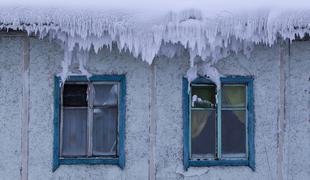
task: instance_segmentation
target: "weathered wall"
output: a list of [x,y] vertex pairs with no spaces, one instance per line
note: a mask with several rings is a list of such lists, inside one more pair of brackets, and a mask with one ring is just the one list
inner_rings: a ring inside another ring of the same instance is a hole
[[286,100],[285,116],[286,120],[285,137],[285,144],[284,169],[285,177],[289,180],[310,179],[310,40],[305,42],[298,42],[291,45],[290,57],[286,64]]
[[10,37],[2,38],[0,37],[0,143],[0,179],[12,179],[12,180],[20,178],[21,150],[21,122],[22,94],[22,74],[23,52],[23,42],[21,37]]
[[[63,58],[63,51],[56,43],[30,38],[30,101],[28,175],[28,180],[55,179],[107,179],[145,180],[149,178],[149,162],[151,151],[151,143],[155,142],[155,177],[160,180],[179,179],[191,180],[208,179],[246,179],[277,179],[278,151],[277,131],[278,127],[278,113],[280,106],[280,50],[279,46],[273,47],[257,46],[249,59],[241,55],[234,55],[218,62],[217,66],[221,73],[228,75],[254,75],[255,121],[255,132],[256,172],[247,167],[213,167],[189,168],[188,172],[183,172],[182,155],[182,140],[183,136],[182,121],[182,78],[189,66],[187,54],[169,59],[161,56],[156,58],[154,66],[150,66],[134,58],[130,54],[102,49],[99,54],[91,53],[87,67],[90,72],[96,74],[126,74],[127,85],[126,104],[126,128],[125,137],[126,165],[124,171],[112,165],[61,165],[53,174],[52,169],[53,135],[53,76],[61,71],[60,63]],[[285,125],[283,172],[284,179],[292,179],[305,180],[310,178],[310,141],[309,116],[310,100],[309,96],[310,88],[309,82],[310,70],[310,42],[296,42],[291,45],[290,57],[284,56],[285,88],[285,117],[284,121]],[[19,179],[21,142],[22,76],[22,43],[20,38],[6,38],[0,37],[0,108],[0,140],[2,144],[0,148],[0,179]],[[155,122],[155,141],[149,141],[149,129],[150,122]],[[151,85],[152,71],[155,76],[155,84]],[[287,45],[284,49],[286,55],[289,50]],[[156,86],[155,90],[151,91],[150,87]]]

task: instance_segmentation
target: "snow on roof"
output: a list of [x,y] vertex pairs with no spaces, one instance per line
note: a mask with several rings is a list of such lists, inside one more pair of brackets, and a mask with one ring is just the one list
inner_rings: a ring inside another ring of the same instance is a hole
[[97,51],[105,45],[111,46],[113,41],[117,42],[119,49],[128,48],[136,58],[141,55],[142,59],[151,64],[153,59],[158,52],[163,41],[165,42],[180,43],[189,49],[191,57],[191,65],[194,66],[193,57],[199,55],[205,60],[209,60],[214,63],[219,59],[226,56],[231,52],[242,52],[246,54],[251,50],[254,44],[263,43],[267,45],[273,45],[279,37],[294,39],[296,34],[301,37],[310,32],[310,3],[305,0],[273,0],[254,0],[250,1],[238,0],[219,0],[215,1],[209,0],[152,0],[148,1],[142,0],[115,0],[111,1],[103,0],[69,0],[65,1],[61,0],[1,0],[0,11],[0,29],[26,30],[29,34],[36,34],[42,37],[48,35],[63,42],[65,48],[70,52],[77,46],[82,50],[88,51],[92,46]]

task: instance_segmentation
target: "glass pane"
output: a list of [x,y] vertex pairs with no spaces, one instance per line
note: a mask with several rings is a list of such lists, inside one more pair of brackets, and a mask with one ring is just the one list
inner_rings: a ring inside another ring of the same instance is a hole
[[215,86],[193,86],[191,87],[192,103],[192,107],[199,108],[207,108],[214,107],[215,101],[215,94],[216,90]]
[[118,92],[118,88],[116,84],[94,84],[95,96],[94,105],[116,105],[117,103]]
[[66,84],[64,85],[63,98],[63,102],[64,106],[87,106],[87,84]]
[[222,110],[222,153],[223,157],[244,157],[246,152],[246,111],[242,110],[243,111],[229,110]]
[[222,107],[245,107],[246,105],[246,86],[242,85],[224,85],[222,89]]
[[214,157],[215,147],[215,110],[200,111],[198,110],[192,110],[191,131],[191,151],[192,157],[205,157],[209,155],[210,156]]
[[62,152],[62,156],[85,156],[87,151],[87,109],[81,109],[64,109],[63,120],[63,137]]
[[93,154],[96,155],[116,155],[117,143],[117,108],[96,108],[94,109],[93,124]]

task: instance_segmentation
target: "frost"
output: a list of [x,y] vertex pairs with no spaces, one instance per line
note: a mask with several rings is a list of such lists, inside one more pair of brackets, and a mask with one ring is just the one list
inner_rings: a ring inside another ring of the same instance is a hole
[[191,68],[187,71],[187,75],[186,76],[189,82],[190,82],[197,78],[197,67],[195,66],[193,67],[189,67]]
[[[233,53],[242,53],[248,57],[255,44],[264,44],[270,47],[277,42],[279,38],[294,40],[296,36],[302,37],[310,31],[310,18],[309,3],[303,3],[284,1],[280,1],[284,8],[274,7],[276,3],[270,3],[270,7],[263,8],[256,3],[252,6],[249,2],[243,8],[239,7],[246,2],[235,4],[231,2],[224,6],[208,0],[204,1],[199,0],[187,1],[181,0],[177,1],[165,1],[161,0],[147,2],[135,0],[128,5],[127,1],[116,0],[115,3],[98,3],[98,8],[95,3],[90,3],[92,8],[82,8],[86,3],[81,0],[77,1],[77,7],[70,7],[70,0],[67,6],[57,7],[60,1],[55,1],[55,7],[48,7],[52,1],[47,0],[37,6],[33,3],[28,5],[22,0],[20,5],[12,0],[0,5],[0,30],[20,30],[25,31],[30,35],[37,35],[41,38],[47,37],[60,40],[65,51],[64,60],[62,64],[63,70],[61,76],[64,81],[69,73],[74,51],[79,63],[79,73],[89,75],[86,68],[89,50],[93,48],[96,53],[105,46],[112,48],[112,42],[116,42],[119,50],[127,49],[136,57],[140,57],[144,61],[151,64],[155,56],[161,52],[171,58],[176,50],[162,50],[161,46],[166,43],[182,45],[189,50],[191,67],[187,73],[188,80],[193,80],[198,75],[207,76],[218,85],[220,75],[214,66],[218,60]],[[198,56],[205,61],[198,67],[193,60]],[[261,8],[253,8],[255,5]]]
[[209,78],[212,81],[216,84],[217,89],[219,89],[221,87],[220,82],[220,77],[224,76],[223,75],[222,76],[214,66],[207,62],[204,62],[202,66],[201,65],[202,69],[202,73],[203,73],[202,75]]

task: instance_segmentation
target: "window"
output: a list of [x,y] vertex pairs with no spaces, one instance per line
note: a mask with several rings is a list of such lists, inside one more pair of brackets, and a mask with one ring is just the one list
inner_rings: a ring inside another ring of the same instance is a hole
[[83,76],[70,76],[63,85],[58,77],[55,78],[55,101],[54,136],[54,157],[53,168],[54,172],[61,164],[112,164],[119,165],[122,169],[124,166],[124,138],[125,104],[125,77],[121,75],[117,76],[92,76],[89,80]]
[[254,159],[254,130],[253,107],[253,79],[250,77],[229,77],[221,78],[221,87],[218,91],[215,84],[203,77],[200,77],[189,84],[186,78],[183,79],[183,97],[184,139],[184,166],[186,170],[190,166],[248,166],[254,170],[255,166]]

